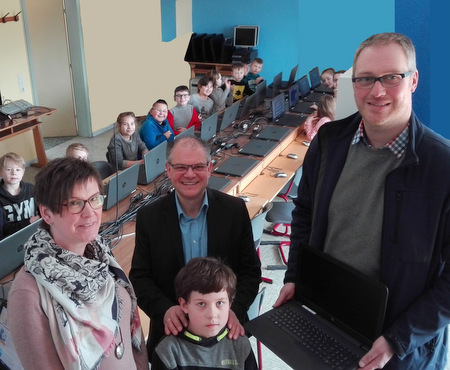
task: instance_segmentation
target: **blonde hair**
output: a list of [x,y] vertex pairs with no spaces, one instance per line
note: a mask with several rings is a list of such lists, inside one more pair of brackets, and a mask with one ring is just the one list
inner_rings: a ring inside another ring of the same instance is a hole
[[327,117],[331,119],[333,122],[335,115],[336,103],[335,99],[332,95],[326,94],[321,97],[321,98],[317,104],[317,115],[320,117]]
[[15,163],[15,164],[23,169],[25,169],[26,164],[23,158],[19,155],[13,152],[8,152],[10,153],[7,153],[0,158],[0,170],[3,170],[3,168],[8,160],[9,160]]

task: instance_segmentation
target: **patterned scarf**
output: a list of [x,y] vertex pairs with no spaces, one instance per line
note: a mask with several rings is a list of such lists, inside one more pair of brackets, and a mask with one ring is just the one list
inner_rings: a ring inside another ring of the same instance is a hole
[[142,334],[135,293],[127,277],[113,256],[103,238],[99,236],[87,245],[85,256],[81,256],[65,249],[58,247],[49,233],[43,229],[39,229],[26,244],[25,265],[29,272],[35,277],[40,294],[42,307],[49,320],[51,333],[58,355],[65,369],[97,369],[105,355],[111,354],[116,346],[115,336],[119,329],[123,303],[119,298],[116,282],[127,290],[131,298],[131,318],[130,327],[133,347],[140,349]]

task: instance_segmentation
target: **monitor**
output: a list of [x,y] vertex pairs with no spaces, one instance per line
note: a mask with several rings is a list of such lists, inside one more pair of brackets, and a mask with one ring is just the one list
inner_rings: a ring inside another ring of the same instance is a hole
[[250,48],[258,46],[259,36],[259,26],[236,26],[234,29],[234,47]]

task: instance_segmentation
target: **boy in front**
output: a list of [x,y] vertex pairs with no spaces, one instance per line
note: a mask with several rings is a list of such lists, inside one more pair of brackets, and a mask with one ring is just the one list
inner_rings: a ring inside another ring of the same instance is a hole
[[228,330],[226,326],[231,305],[236,289],[236,277],[232,270],[220,260],[210,257],[198,257],[192,259],[179,272],[174,282],[179,304],[189,320],[187,328],[175,336],[171,335],[162,339],[155,349],[152,358],[152,370],[185,368],[194,369],[217,369],[221,368],[246,369],[257,369],[256,361],[247,336],[242,336],[235,340],[227,338]]

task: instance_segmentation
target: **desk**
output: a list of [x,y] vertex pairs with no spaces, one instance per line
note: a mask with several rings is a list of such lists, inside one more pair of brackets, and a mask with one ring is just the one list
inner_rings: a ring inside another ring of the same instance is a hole
[[40,126],[41,123],[40,118],[44,116],[49,115],[56,111],[56,109],[50,108],[34,107],[29,110],[29,116],[18,118],[11,121],[2,121],[0,128],[0,141],[7,139],[31,130],[33,134],[34,143],[38,161],[33,165],[40,168],[44,166],[48,161],[46,155],[43,141]]

